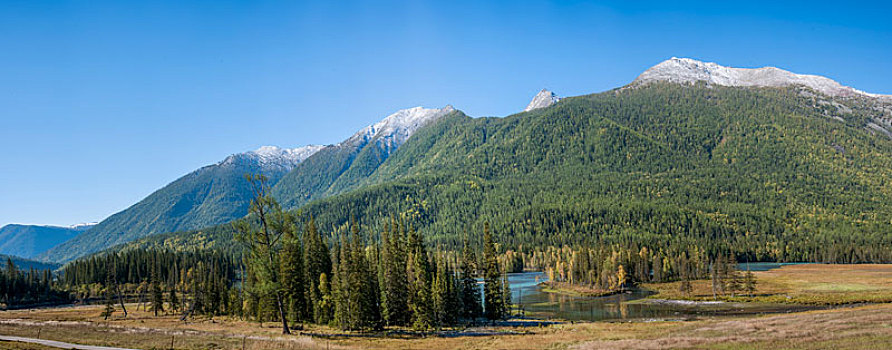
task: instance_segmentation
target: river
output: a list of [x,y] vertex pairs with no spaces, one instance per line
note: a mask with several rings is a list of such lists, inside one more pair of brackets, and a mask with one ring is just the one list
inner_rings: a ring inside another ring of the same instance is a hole
[[[509,274],[508,278],[512,293],[512,302],[518,306],[522,315],[529,318],[546,319],[556,319],[572,321],[639,320],[666,319],[689,319],[701,316],[712,316],[790,312],[812,310],[818,307],[783,304],[771,304],[708,302],[698,302],[642,300],[650,294],[644,291],[634,291],[603,297],[593,297],[575,296],[543,292],[538,284],[548,278],[543,272],[527,272],[522,273]],[[749,269],[753,271],[765,271],[785,265],[777,263],[749,263]],[[747,270],[746,264],[741,264],[740,269]]]

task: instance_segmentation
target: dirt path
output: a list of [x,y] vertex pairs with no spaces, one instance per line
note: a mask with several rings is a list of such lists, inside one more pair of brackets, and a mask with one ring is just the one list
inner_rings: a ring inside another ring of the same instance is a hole
[[117,348],[111,347],[95,346],[74,344],[56,341],[39,339],[0,335],[0,340],[5,341],[29,343],[64,349],[81,350],[135,350],[137,349]]

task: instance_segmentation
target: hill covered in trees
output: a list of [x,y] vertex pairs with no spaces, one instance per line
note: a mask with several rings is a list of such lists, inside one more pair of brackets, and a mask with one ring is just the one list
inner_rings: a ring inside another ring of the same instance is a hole
[[[869,126],[891,115],[873,100],[858,98],[832,98],[802,87],[747,88],[665,83],[660,82],[560,100],[553,106],[503,118],[471,118],[457,114],[419,130],[368,175],[359,179],[354,190],[313,201],[301,207],[302,214],[315,216],[318,225],[332,232],[346,232],[351,214],[367,226],[378,227],[394,212],[410,220],[432,245],[457,248],[466,229],[478,242],[483,222],[490,221],[496,240],[513,249],[526,250],[538,247],[594,242],[662,247],[701,246],[710,256],[729,254],[754,261],[831,261],[842,262],[891,261],[892,191],[885,184],[892,171],[892,140]],[[232,229],[227,226],[159,236],[136,242],[133,246],[231,246]]]
[[28,225],[10,224],[0,228],[0,254],[4,254],[18,256],[27,259],[33,258],[38,255],[74,237],[78,234],[92,227],[91,225],[81,225],[70,227],[66,227],[35,225]]
[[119,244],[129,242],[148,235],[206,227],[231,221],[245,215],[250,201],[250,191],[244,179],[244,174],[262,172],[272,181],[277,181],[304,159],[318,150],[320,146],[308,146],[291,150],[272,147],[264,147],[255,151],[231,155],[221,162],[204,167],[182,177],[156,191],[132,206],[107,218],[83,233],[37,256],[41,260],[64,262]]

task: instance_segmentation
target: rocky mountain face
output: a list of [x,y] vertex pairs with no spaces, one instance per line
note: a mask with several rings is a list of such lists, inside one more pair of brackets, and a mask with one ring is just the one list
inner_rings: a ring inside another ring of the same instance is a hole
[[714,85],[738,87],[784,87],[797,85],[804,86],[831,97],[853,97],[857,96],[888,99],[892,96],[867,93],[841,84],[831,79],[822,76],[814,75],[798,74],[774,67],[750,68],[735,68],[722,66],[711,62],[704,62],[687,58],[679,58],[673,57],[654,66],[644,72],[633,81],[632,85],[643,84],[656,81],[676,83],[687,83],[704,82],[708,85]]
[[553,92],[549,91],[543,88],[531,101],[524,110],[524,112],[532,111],[533,110],[548,107],[558,102],[561,99]]

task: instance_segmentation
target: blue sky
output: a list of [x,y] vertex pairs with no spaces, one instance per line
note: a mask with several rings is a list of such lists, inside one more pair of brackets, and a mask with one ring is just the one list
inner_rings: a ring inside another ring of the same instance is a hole
[[446,1],[438,2],[158,1],[154,2],[95,1],[3,1],[0,5],[0,193],[0,223],[70,224],[98,220],[125,208],[186,173],[232,154],[267,145],[292,146],[335,143],[396,110],[413,106],[440,107],[451,104],[473,116],[502,116],[520,111],[537,91],[546,87],[563,96],[593,93],[627,84],[646,68],[672,56],[689,57],[737,67],[776,66],[800,73],[821,74],[868,92],[892,93],[892,5],[882,2],[802,2],[748,1],[736,4],[657,2]]

